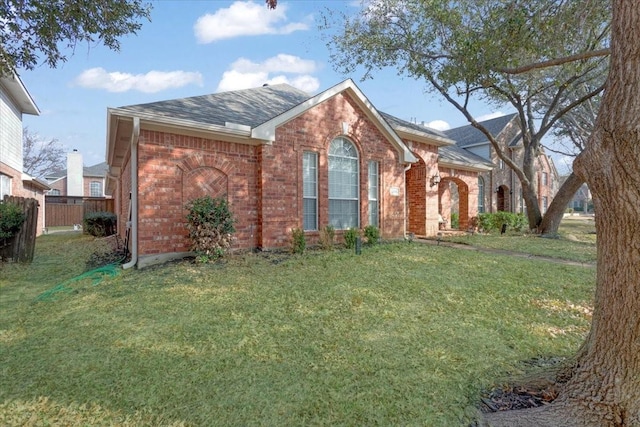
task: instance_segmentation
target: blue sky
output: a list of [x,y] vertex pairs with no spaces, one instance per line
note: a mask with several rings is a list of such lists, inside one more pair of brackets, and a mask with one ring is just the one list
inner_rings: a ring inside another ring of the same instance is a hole
[[[90,166],[105,161],[107,108],[261,86],[265,83],[287,83],[313,94],[320,92],[347,78],[352,78],[377,109],[409,121],[430,123],[437,128],[462,126],[468,124],[463,116],[439,97],[425,92],[425,83],[398,76],[393,68],[375,74],[372,80],[360,81],[362,74],[345,75],[335,72],[329,59],[330,53],[317,27],[323,11],[330,10],[353,14],[359,11],[360,1],[308,1],[300,0],[280,1],[275,11],[269,11],[263,1],[212,1],[160,0],[152,3],[151,22],[144,22],[141,32],[121,39],[121,51],[115,52],[98,45],[80,44],[69,55],[69,59],[55,70],[42,65],[32,71],[21,71],[20,76],[41,111],[41,116],[24,116],[24,126],[44,140],[57,139],[68,152],[76,148],[83,154],[85,166]],[[490,106],[478,105],[473,114],[484,119],[511,111],[493,111]]]

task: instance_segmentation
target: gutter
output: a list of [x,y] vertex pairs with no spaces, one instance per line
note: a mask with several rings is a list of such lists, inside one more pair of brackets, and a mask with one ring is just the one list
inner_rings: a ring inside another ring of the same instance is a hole
[[131,261],[122,265],[122,269],[127,269],[136,265],[138,260],[138,164],[138,145],[140,133],[140,121],[139,117],[133,117],[133,127],[131,137],[131,156],[130,160],[131,164],[131,195],[130,199],[131,219]]
[[404,205],[404,209],[403,222],[404,220],[403,229],[403,234],[404,240],[407,240],[407,215],[408,193],[407,188],[406,173],[411,169],[412,165],[410,162],[404,169],[403,177],[404,183],[403,188],[404,186],[404,192],[405,198]]

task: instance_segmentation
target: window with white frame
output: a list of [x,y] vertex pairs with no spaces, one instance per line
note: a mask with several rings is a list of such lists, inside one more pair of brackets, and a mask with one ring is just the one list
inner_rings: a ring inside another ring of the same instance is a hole
[[547,186],[548,184],[548,173],[546,172],[542,172],[542,185]]
[[478,213],[484,213],[485,211],[484,205],[485,193],[485,189],[484,180],[482,177],[478,177]]
[[318,230],[318,205],[317,201],[318,187],[317,179],[318,157],[317,153],[311,152],[303,152],[303,230]]
[[329,149],[328,163],[329,169],[329,224],[336,229],[348,229],[354,227],[359,227],[359,177],[358,154],[355,145],[345,138],[339,137],[331,142]]
[[379,227],[379,163],[376,161],[368,161],[368,188],[369,210],[369,225]]
[[61,193],[59,189],[53,189],[49,191],[48,195],[55,196],[59,196]]
[[548,208],[548,198],[545,196],[543,196],[542,199],[542,214],[546,213],[546,212]]
[[102,197],[102,183],[99,181],[91,181],[90,186],[90,197]]
[[11,195],[11,177],[8,176],[3,174],[0,174],[0,201],[4,200],[5,195]]

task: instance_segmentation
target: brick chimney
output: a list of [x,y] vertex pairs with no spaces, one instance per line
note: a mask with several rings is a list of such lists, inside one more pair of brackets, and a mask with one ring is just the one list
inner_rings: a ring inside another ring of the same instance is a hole
[[82,154],[75,149],[72,152],[67,154],[67,196],[84,196],[83,191],[83,163]]

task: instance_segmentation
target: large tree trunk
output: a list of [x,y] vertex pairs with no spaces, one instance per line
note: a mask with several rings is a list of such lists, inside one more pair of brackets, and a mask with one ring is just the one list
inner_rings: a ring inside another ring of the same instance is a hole
[[543,235],[553,235],[557,234],[561,220],[568,204],[584,182],[584,180],[578,177],[575,173],[571,173],[567,178],[554,197],[553,200],[543,218],[538,230]]
[[586,180],[592,192],[595,205],[598,255],[595,306],[590,333],[578,357],[571,377],[561,390],[559,398],[552,404],[537,410],[514,411],[486,417],[493,425],[512,426],[640,426],[640,10],[637,0],[613,0],[613,10],[611,55],[609,75],[595,129],[586,149],[574,163],[574,171]]

